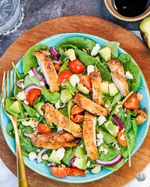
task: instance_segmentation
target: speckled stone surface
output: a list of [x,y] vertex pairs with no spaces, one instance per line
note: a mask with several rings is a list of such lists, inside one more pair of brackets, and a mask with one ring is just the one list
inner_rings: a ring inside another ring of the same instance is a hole
[[111,15],[106,8],[103,0],[84,0],[86,1],[80,0],[21,0],[21,2],[24,8],[24,19],[22,24],[18,29],[17,31],[9,35],[5,36],[0,35],[0,58],[3,54],[12,43],[21,35],[28,30],[37,25],[45,21],[55,18],[63,16],[72,15],[88,15],[103,18],[119,25],[129,30],[138,30],[139,22],[126,22],[119,20]]

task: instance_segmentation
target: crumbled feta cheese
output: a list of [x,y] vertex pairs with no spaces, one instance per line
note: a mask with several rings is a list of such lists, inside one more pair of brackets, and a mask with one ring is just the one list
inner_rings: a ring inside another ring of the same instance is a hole
[[72,86],[75,87],[78,82],[79,84],[80,79],[79,78],[76,74],[73,74],[70,78],[69,80]]
[[30,71],[28,73],[30,77],[34,76],[34,74],[32,70],[28,70]]
[[104,116],[99,116],[97,119],[99,126],[103,124],[106,120],[106,117]]
[[133,75],[128,71],[126,71],[126,78],[129,79],[133,79]]
[[113,146],[118,150],[120,150],[121,149],[119,145],[118,146],[118,142],[113,142],[112,145]]
[[37,156],[35,152],[30,152],[29,154],[29,158],[32,162],[33,161],[37,158]]
[[93,48],[91,52],[91,56],[96,56],[100,49],[101,48],[99,44],[96,44]]
[[56,103],[55,104],[55,108],[58,109],[60,108],[60,100]]
[[105,155],[108,153],[108,149],[104,148],[106,147],[101,146],[100,147],[99,151],[103,152],[101,151],[103,151]]
[[42,159],[44,160],[48,160],[49,158],[48,154],[44,154],[43,156],[42,154]]
[[26,100],[24,100],[24,104],[29,105],[28,101]]
[[91,72],[94,72],[94,66],[92,65],[88,65],[87,68],[87,73],[89,76]]
[[61,127],[57,126],[57,133],[63,130]]
[[44,86],[46,84],[42,81],[40,81],[40,86]]
[[22,92],[18,92],[17,96],[19,100],[23,101],[24,100],[26,99],[26,95],[24,91],[20,91]]
[[39,113],[36,112],[35,114],[38,119],[40,117]]
[[97,145],[98,146],[102,144],[103,142],[103,135],[101,131],[97,134],[96,146]]
[[86,165],[88,168],[90,165],[90,161],[89,159]]
[[65,151],[66,150],[62,147],[60,148],[56,151],[56,157],[60,160],[64,157]]

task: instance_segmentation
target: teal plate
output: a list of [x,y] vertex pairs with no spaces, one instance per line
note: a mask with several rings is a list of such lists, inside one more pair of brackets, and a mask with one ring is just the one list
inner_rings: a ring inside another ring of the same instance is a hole
[[[95,181],[103,178],[109,175],[114,172],[105,168],[102,169],[100,173],[97,174],[87,173],[86,177],[82,177],[80,176],[76,177],[68,176],[64,178],[57,178],[52,175],[49,170],[49,167],[46,165],[39,164],[35,161],[31,162],[28,158],[24,158],[25,165],[35,172],[39,174],[48,178],[62,182],[73,183],[85,183]],[[141,125],[138,128],[137,140],[136,145],[132,153],[132,157],[135,154],[140,147],[144,141],[148,132],[150,119],[150,100],[148,87],[145,78],[141,71],[140,82],[141,88],[138,89],[138,93],[139,91],[143,96],[140,107],[142,108],[146,108],[146,113],[148,114],[149,118]],[[101,45],[102,45],[108,41],[99,37],[87,34],[79,33],[63,33],[65,34],[60,34],[49,37],[39,42],[39,43],[43,43],[48,45],[49,46],[54,46],[59,42],[67,38],[69,38],[77,36],[91,39],[97,43]],[[15,151],[16,148],[14,139],[9,136],[8,135],[6,131],[6,127],[9,122],[9,120],[2,107],[1,112],[2,132],[9,147],[14,154],[16,154]],[[16,65],[16,66],[19,71],[19,72],[23,72],[22,67],[22,63],[21,58]],[[126,53],[125,51],[120,48],[119,49],[119,55],[122,54]],[[12,72],[13,74],[13,69]]]

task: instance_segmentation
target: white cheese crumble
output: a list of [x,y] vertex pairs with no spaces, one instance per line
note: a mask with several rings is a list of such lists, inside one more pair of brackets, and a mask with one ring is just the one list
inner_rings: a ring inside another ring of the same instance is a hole
[[21,100],[22,101],[26,99],[26,93],[23,91],[19,92],[18,92],[17,96],[19,100]]
[[42,159],[44,160],[48,160],[49,158],[48,154],[44,154],[43,156],[42,154]]
[[40,86],[44,86],[46,84],[42,81],[40,81]]
[[55,108],[58,109],[60,108],[60,100],[58,100],[55,104]]
[[96,174],[100,172],[101,170],[101,166],[99,165],[96,166],[90,171],[95,174]]
[[30,71],[28,73],[30,77],[34,76],[34,74],[32,70],[28,70]]
[[81,82],[80,81],[79,77],[75,74],[73,74],[70,78],[69,80],[72,86],[75,87],[77,83]]
[[22,121],[22,125],[27,126],[31,126],[32,127],[34,123],[35,122],[31,119],[28,121],[24,121],[26,120]]
[[99,131],[101,132],[97,134],[97,138],[96,143],[97,146],[101,145],[103,142],[103,135],[101,131]]
[[32,162],[33,161],[37,158],[37,156],[35,152],[30,152],[29,154],[29,158]]
[[126,75],[125,75],[127,79],[133,79],[133,75],[128,71],[126,71]]
[[96,56],[100,49],[101,48],[99,44],[96,44],[93,48],[91,52],[91,56]]
[[106,117],[104,116],[99,116],[97,119],[99,126],[103,124],[106,120]]
[[94,66],[92,65],[88,65],[87,68],[87,74],[90,75],[90,73],[94,72]]
[[120,150],[121,149],[119,145],[118,146],[118,142],[113,142],[112,145],[113,146],[118,150]]
[[106,147],[101,146],[100,147],[99,151],[104,152],[105,156],[108,152],[108,149],[104,148]]

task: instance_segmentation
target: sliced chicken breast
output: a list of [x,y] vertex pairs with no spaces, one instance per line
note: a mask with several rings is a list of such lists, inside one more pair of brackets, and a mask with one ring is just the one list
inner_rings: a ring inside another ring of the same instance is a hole
[[73,135],[69,133],[64,131],[61,131],[57,133],[40,134],[32,134],[30,135],[31,141],[31,143],[35,146],[43,148],[52,149],[57,149],[63,147],[72,147],[76,146],[76,144],[71,142],[75,139]]
[[121,95],[125,97],[129,92],[129,86],[125,76],[124,68],[122,64],[122,63],[117,60],[110,60],[108,63],[109,67],[111,71],[111,76],[114,83],[118,89],[120,91]]
[[39,50],[41,51],[34,52],[33,55],[36,56],[38,63],[43,73],[48,85],[49,85],[50,92],[55,92],[59,91],[59,86],[57,80],[58,82],[58,76],[55,69],[54,65],[50,57],[49,56],[49,52],[46,50]]
[[104,105],[104,103],[102,99],[102,95],[101,84],[102,78],[100,73],[97,69],[97,71],[91,72],[90,75],[92,85],[93,97],[93,101],[99,105]]
[[59,127],[71,133],[72,134],[74,135],[72,136],[78,137],[82,137],[82,130],[79,124],[77,124],[70,120],[70,124],[69,125],[69,121],[67,117],[54,108],[51,104],[47,103],[44,106],[45,119],[46,119],[47,124],[49,124],[53,123]]
[[78,105],[82,108],[86,110],[95,115],[96,115],[100,116],[98,115],[106,116],[110,113],[109,112],[108,108],[105,108],[101,106],[96,103],[95,103],[89,99],[82,95],[78,93],[77,92],[73,99],[73,103]]
[[91,159],[94,160],[98,159],[98,152],[96,144],[96,128],[95,130],[96,122],[96,116],[93,116],[95,115],[88,113],[90,112],[85,112],[85,115],[83,125],[83,135],[84,141],[86,148],[88,154]]

